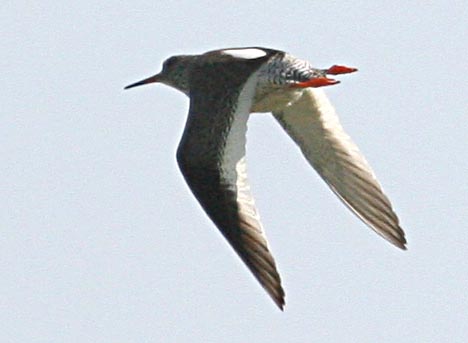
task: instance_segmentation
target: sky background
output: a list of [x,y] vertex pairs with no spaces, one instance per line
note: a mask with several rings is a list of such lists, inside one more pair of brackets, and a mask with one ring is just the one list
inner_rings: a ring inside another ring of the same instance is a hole
[[[468,335],[468,81],[468,6],[466,1],[391,2],[295,1],[173,1],[71,2],[6,0],[0,6],[0,197],[0,342],[466,342]],[[286,311],[279,311],[205,215],[189,191],[176,165],[175,151],[185,123],[188,104],[186,96],[160,84],[123,92],[123,86],[158,72],[163,60],[176,53],[201,53],[212,49],[253,45],[281,49],[323,68],[339,63],[360,68],[358,73],[340,76],[341,84],[326,89],[345,127],[366,156],[393,203],[407,234],[409,251],[402,252],[376,235],[346,209],[305,161],[298,149],[269,114],[253,115],[249,122],[247,153],[252,190],[286,289]]]

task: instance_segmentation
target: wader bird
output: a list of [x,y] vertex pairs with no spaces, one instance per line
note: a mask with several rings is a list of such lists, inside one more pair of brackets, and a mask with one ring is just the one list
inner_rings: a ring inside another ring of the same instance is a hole
[[358,69],[335,65],[327,69],[314,69],[307,61],[301,60],[281,51],[257,47],[247,48],[234,48],[212,51],[199,55],[183,55],[171,57],[164,62],[162,72],[125,88],[129,88],[155,82],[166,84],[186,94],[190,99],[190,108],[184,132],[177,153],[178,165],[190,189],[208,215],[280,309],[285,305],[284,292],[274,259],[271,253],[247,182],[245,152],[247,121],[251,112],[271,112],[273,116],[300,148],[305,158],[346,206],[374,231],[399,248],[405,249],[406,240],[396,215],[370,167],[348,135],[344,131],[332,106],[323,92],[316,88],[339,83],[327,76],[354,72]]

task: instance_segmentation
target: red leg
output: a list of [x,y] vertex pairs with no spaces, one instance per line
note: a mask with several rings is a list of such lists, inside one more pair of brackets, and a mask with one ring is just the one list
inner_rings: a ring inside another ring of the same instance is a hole
[[344,66],[336,65],[331,66],[326,72],[327,74],[334,75],[345,74],[354,72],[358,70],[357,68],[348,67]]
[[323,77],[319,77],[317,78],[313,78],[309,80],[292,84],[291,83],[291,87],[298,88],[302,88],[313,87],[315,88],[319,87],[332,85],[340,83],[341,82],[336,80]]

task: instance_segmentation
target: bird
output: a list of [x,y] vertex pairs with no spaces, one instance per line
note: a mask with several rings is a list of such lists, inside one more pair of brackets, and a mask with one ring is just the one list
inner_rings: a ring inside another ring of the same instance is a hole
[[370,166],[355,144],[345,132],[333,107],[321,87],[334,85],[340,82],[328,76],[352,73],[358,69],[336,64],[326,69],[315,68],[307,61],[280,50],[258,47],[242,47],[221,49],[193,55],[178,55],[170,57],[163,62],[162,71],[155,75],[129,85],[125,89],[152,83],[162,83],[186,94],[190,101],[188,117],[176,155],[179,168],[189,188],[205,212],[279,308],[283,311],[285,304],[285,293],[277,266],[269,245],[248,183],[246,167],[246,140],[247,122],[251,113],[269,112],[298,146],[306,160],[323,179],[328,186],[353,213],[378,234],[397,247],[405,250],[407,241],[396,214]]

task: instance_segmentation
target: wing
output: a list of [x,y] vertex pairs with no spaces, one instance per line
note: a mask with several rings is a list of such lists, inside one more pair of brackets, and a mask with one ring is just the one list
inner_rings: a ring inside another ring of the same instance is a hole
[[333,191],[355,214],[377,233],[401,249],[405,249],[406,240],[404,232],[400,227],[398,218],[392,208],[390,201],[384,193],[373,172],[358,148],[344,131],[334,110],[328,99],[321,90],[307,88],[299,99],[280,112],[273,113],[276,119],[298,145],[307,160],[321,176]]
[[[245,158],[245,150],[247,122],[257,79],[253,78],[242,87],[231,82],[213,87],[209,94],[198,89],[192,89],[190,96],[190,108],[187,122],[177,154],[178,164],[189,187],[205,211],[280,309],[284,306],[284,293],[274,259],[271,253],[247,182]],[[233,89],[243,90],[236,93]],[[212,79],[205,76],[205,80]]]

